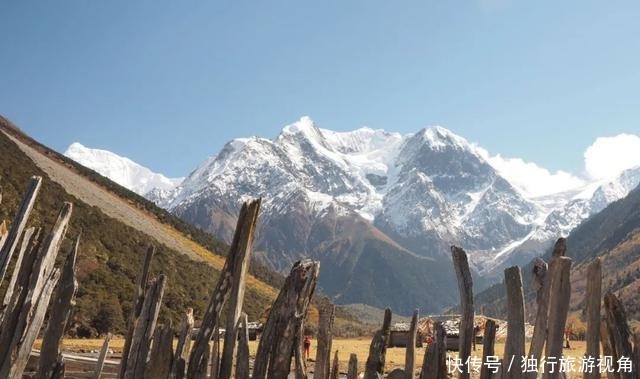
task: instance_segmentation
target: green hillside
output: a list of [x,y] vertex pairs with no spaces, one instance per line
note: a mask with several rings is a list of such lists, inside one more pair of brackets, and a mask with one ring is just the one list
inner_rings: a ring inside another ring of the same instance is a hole
[[[63,202],[68,201],[74,203],[74,209],[66,241],[61,251],[66,252],[72,238],[82,229],[78,266],[79,288],[71,333],[83,336],[91,336],[108,331],[119,333],[123,331],[125,319],[131,305],[133,283],[139,272],[144,254],[149,244],[153,244],[158,248],[153,265],[153,275],[164,273],[168,279],[168,287],[165,294],[162,318],[172,318],[175,323],[186,307],[193,307],[197,318],[202,314],[219,273],[217,269],[222,259],[204,248],[220,253],[226,250],[224,246],[198,230],[185,224],[132,193],[88,170],[66,162],[68,169],[84,171],[77,175],[86,175],[129,203],[147,211],[149,215],[167,225],[167,229],[183,234],[175,238],[188,239],[206,256],[202,258],[212,264],[204,264],[157,242],[157,240],[107,215],[98,207],[89,205],[68,193],[62,186],[48,178],[48,173],[43,171],[12,141],[4,133],[0,133],[0,185],[2,189],[2,202],[0,206],[0,220],[11,222],[29,178],[34,175],[42,176],[44,181],[33,212],[28,225],[50,228]],[[280,277],[254,264],[246,295],[245,308],[251,318],[257,318],[270,303],[276,293],[273,284],[277,287]],[[0,130],[19,136],[18,132],[3,118]],[[61,159],[58,154],[38,144],[41,151],[52,159]]]
[[[580,312],[583,307],[583,301],[586,288],[586,267],[596,256],[602,259],[603,291],[613,291],[623,302],[630,319],[640,320],[640,251],[640,187],[634,190],[626,197],[611,204],[602,211],[586,220],[567,237],[567,256],[573,259],[571,280],[572,284],[571,306],[573,311]],[[476,295],[476,304],[484,306],[486,314],[501,317],[505,312],[505,293],[503,284],[499,283]],[[525,293],[529,306],[526,312],[532,315],[534,299],[531,271],[532,263],[522,268]],[[542,257],[548,262],[551,252]]]

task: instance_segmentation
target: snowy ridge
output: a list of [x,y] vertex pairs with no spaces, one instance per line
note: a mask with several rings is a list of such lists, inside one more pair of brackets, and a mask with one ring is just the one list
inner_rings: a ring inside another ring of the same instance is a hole
[[161,174],[153,172],[149,169],[138,164],[129,159],[105,150],[88,148],[77,142],[69,146],[64,155],[110,179],[128,189],[140,195],[146,196],[149,193],[163,193],[167,194],[177,186],[184,178],[169,178]]
[[[262,196],[264,216],[299,213],[300,203],[293,205],[282,204],[283,199],[303,199],[303,207],[317,218],[329,207],[343,214],[354,213],[367,220],[408,250],[422,256],[448,256],[448,243],[458,243],[472,251],[498,251],[531,234],[535,220],[544,218],[538,205],[524,197],[493,169],[473,144],[442,127],[425,128],[413,134],[404,135],[366,128],[343,133],[318,128],[310,118],[304,117],[283,129],[273,140],[255,137],[236,139],[226,144],[219,154],[203,162],[174,192],[164,206],[178,214],[196,213],[195,207],[205,198],[218,199],[225,209],[235,209],[241,199]],[[484,257],[479,253],[477,263],[481,264]]]
[[[494,257],[497,267],[505,266],[508,260],[517,257],[526,262],[532,258],[543,254],[549,249],[558,237],[566,237],[574,229],[589,217],[601,211],[610,204],[627,196],[632,190],[640,185],[640,167],[635,167],[624,171],[612,180],[603,180],[587,184],[580,190],[566,194],[558,194],[553,208],[531,234],[517,243],[510,246]],[[484,274],[495,274],[496,270],[492,267],[485,267]]]
[[242,201],[257,197],[263,197],[262,216],[264,227],[274,230],[294,225],[302,228],[299,241],[290,244],[280,235],[281,241],[270,241],[268,236],[263,236],[259,246],[270,263],[306,255],[307,240],[327,217],[353,217],[365,219],[382,235],[408,251],[426,258],[448,258],[450,243],[466,248],[475,269],[488,276],[499,276],[504,266],[526,263],[535,256],[543,254],[557,237],[566,235],[588,217],[605,208],[608,204],[625,196],[640,183],[640,167],[625,171],[613,180],[585,183],[583,187],[538,197],[531,197],[512,183],[510,178],[482,148],[440,126],[429,127],[407,135],[365,127],[348,132],[338,132],[317,127],[311,118],[303,117],[298,121],[284,127],[275,138],[252,137],[235,139],[227,143],[219,153],[207,159],[183,180],[166,178],[114,153],[73,144],[65,154],[128,188],[146,196],[159,205],[224,239],[231,235],[232,220]]

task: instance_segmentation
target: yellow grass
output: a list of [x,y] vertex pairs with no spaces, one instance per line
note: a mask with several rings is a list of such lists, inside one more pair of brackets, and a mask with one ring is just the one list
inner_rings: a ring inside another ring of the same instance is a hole
[[[371,339],[367,337],[362,338],[344,339],[334,339],[333,344],[333,351],[338,350],[340,367],[341,371],[346,372],[350,354],[354,353],[358,356],[359,370],[363,372],[370,345]],[[102,344],[102,340],[96,339],[65,339],[63,342],[63,350],[71,352],[90,351],[95,351],[99,350]],[[402,368],[404,365],[405,354],[406,348],[388,348],[386,358],[386,371],[390,371],[395,368]],[[571,341],[571,349],[564,349],[565,356],[572,356],[578,363],[580,357],[583,356],[585,349],[585,342],[581,341]],[[124,344],[124,340],[120,338],[115,338],[111,340],[110,347],[117,352],[121,351]],[[422,367],[422,362],[425,351],[425,348],[418,348],[416,352],[416,363],[418,368]],[[495,355],[502,357],[504,349],[504,342],[496,342],[495,349]],[[258,341],[250,341],[250,354],[254,356],[258,345]],[[478,344],[476,352],[472,352],[472,356],[482,358],[482,346]],[[313,340],[310,355],[311,360],[315,359],[315,340]],[[582,377],[582,373],[575,372],[569,377],[574,378]],[[453,357],[457,357],[457,352],[448,352]],[[313,368],[313,362],[309,361],[309,367]],[[36,348],[39,347],[40,341],[36,341]]]
[[[165,224],[162,224],[167,234],[173,238],[178,240],[189,248],[205,261],[219,271],[222,270],[226,258],[219,255],[214,254],[204,247],[186,236],[182,233],[170,226]],[[272,300],[275,300],[277,293],[276,289],[253,276],[249,274],[247,276],[247,286],[258,289]]]

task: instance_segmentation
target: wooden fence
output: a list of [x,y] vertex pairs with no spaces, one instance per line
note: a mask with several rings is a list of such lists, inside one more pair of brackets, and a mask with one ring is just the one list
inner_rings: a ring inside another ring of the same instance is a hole
[[[269,312],[253,363],[249,355],[247,317],[242,311],[248,266],[251,256],[257,219],[261,203],[260,199],[242,204],[232,244],[218,281],[212,291],[195,340],[191,338],[194,325],[193,309],[186,309],[180,326],[156,325],[167,283],[163,274],[150,279],[150,270],[155,248],[149,247],[137,282],[117,376],[121,379],[149,378],[154,379],[231,379],[285,379],[292,375],[297,379],[307,379],[308,375],[302,343],[307,313],[314,293],[320,266],[318,262],[303,260],[294,264]],[[25,227],[42,183],[42,178],[32,177],[10,228],[0,227],[0,280],[4,280],[10,261],[14,263],[0,311],[0,378],[18,379],[23,377],[36,337],[42,333],[43,340],[36,369],[29,377],[48,379],[65,377],[65,363],[75,358],[61,353],[60,346],[74,302],[77,285],[75,267],[81,237],[77,236],[60,269],[55,267],[56,258],[74,207],[69,203],[63,204],[56,222],[48,233]],[[597,258],[588,268],[587,291],[585,302],[587,355],[599,357],[601,343],[604,354],[614,357],[615,366],[619,357],[629,357],[633,363],[633,371],[608,373],[609,379],[638,379],[640,335],[631,335],[623,305],[612,292],[605,294],[602,308],[601,264]],[[537,311],[533,335],[526,357],[539,361],[544,350],[546,356],[561,357],[563,352],[563,335],[569,307],[571,258],[565,257],[565,239],[558,239],[548,265],[538,257],[533,274],[537,290]],[[392,314],[386,309],[381,329],[373,335],[363,374],[365,379],[393,378],[398,379],[446,379],[449,373],[446,357],[446,333],[441,323],[434,322],[432,342],[425,351],[420,371],[416,369],[416,335],[418,312],[414,313],[411,320],[404,368],[385,373],[386,352],[388,348]],[[496,374],[487,369],[494,352],[496,322],[487,319],[484,329],[482,366],[479,375],[480,379],[535,379],[537,374],[523,371],[519,361],[525,354],[525,306],[520,268],[512,267],[505,269],[508,330],[504,354]],[[471,355],[474,333],[474,312],[472,282],[467,255],[463,249],[453,246],[450,251],[459,286],[461,316],[459,336],[459,359],[464,363]],[[335,308],[332,304],[321,304],[314,379],[336,379],[341,375],[336,350],[331,363],[332,337]],[[107,359],[111,334],[104,341],[90,377],[100,378]],[[351,353],[346,374],[347,379],[358,379],[358,357]],[[225,303],[227,311],[223,344],[219,344],[218,332]],[[558,379],[562,373],[544,371],[543,379]],[[463,369],[457,375],[459,379],[469,379],[469,370]],[[584,379],[599,379],[600,373],[584,373]],[[179,337],[174,350],[174,336]]]

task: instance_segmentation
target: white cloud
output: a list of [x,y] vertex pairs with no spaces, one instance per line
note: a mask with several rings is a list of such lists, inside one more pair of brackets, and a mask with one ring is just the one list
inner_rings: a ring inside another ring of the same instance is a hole
[[533,197],[542,196],[566,191],[578,188],[584,185],[585,181],[578,177],[564,171],[560,171],[552,172],[531,162],[527,162],[519,158],[507,158],[500,155],[491,156],[485,151],[483,154],[489,163],[503,176],[513,185],[520,189],[527,195]]
[[600,180],[613,178],[626,169],[640,165],[640,136],[631,134],[621,134],[611,137],[598,137],[593,144],[587,148],[584,154],[586,174],[592,179]]
[[581,188],[590,183],[592,184],[613,179],[626,169],[640,166],[640,136],[632,134],[620,134],[612,137],[599,137],[584,151],[585,178],[561,170],[552,172],[534,163],[525,161],[519,158],[510,158],[499,155],[491,155],[485,150],[476,146],[478,152],[504,177],[513,185],[519,189],[525,194],[531,197],[543,196]]

